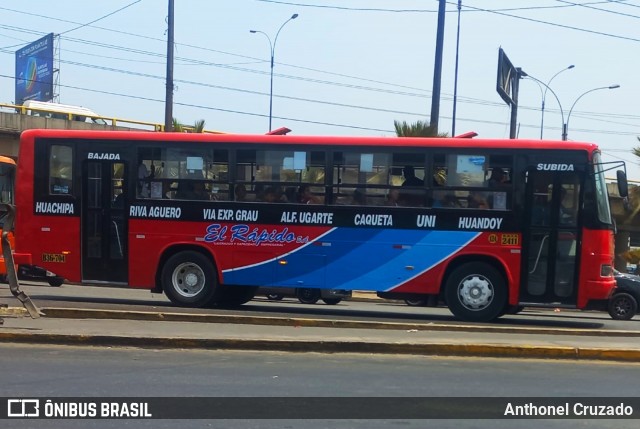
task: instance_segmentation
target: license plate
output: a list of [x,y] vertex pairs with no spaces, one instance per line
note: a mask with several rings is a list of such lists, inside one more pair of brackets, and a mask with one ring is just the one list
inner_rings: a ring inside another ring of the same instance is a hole
[[42,262],[65,263],[66,261],[65,255],[63,254],[43,253],[45,254],[42,254]]

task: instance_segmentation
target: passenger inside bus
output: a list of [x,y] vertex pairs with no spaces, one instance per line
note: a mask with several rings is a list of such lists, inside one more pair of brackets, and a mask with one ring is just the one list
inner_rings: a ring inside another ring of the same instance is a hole
[[366,196],[364,190],[360,189],[361,188],[356,188],[353,193],[351,203],[353,205],[367,205],[367,201]]
[[235,187],[235,201],[246,201],[247,192],[246,188],[244,184],[237,184]]
[[482,193],[478,192],[470,192],[468,199],[468,208],[488,209],[489,205],[485,197]]
[[176,195],[176,199],[193,200],[210,200],[210,195],[206,189],[204,183],[201,181],[193,181],[190,180],[179,183],[178,188]]
[[279,202],[279,196],[277,191],[275,187],[271,186],[270,186],[265,189],[262,200],[263,202],[267,202],[271,203],[275,202]]
[[496,188],[503,187],[509,184],[508,177],[504,170],[498,167],[494,167],[491,172],[491,176],[488,181],[488,186],[491,188]]
[[424,181],[415,176],[415,171],[413,166],[406,165],[403,170],[404,181],[401,186],[424,186]]
[[434,193],[434,200],[433,207],[456,208],[460,208],[460,203],[459,205],[458,200],[455,195],[451,193],[447,193],[443,195],[441,191],[439,196]]
[[300,185],[298,192],[298,202],[302,204],[320,204],[319,198],[314,195],[311,191],[309,185]]
[[399,200],[400,198],[400,193],[398,189],[390,189],[387,194],[386,204],[384,205],[391,206],[399,206],[400,204]]
[[[153,165],[151,172],[147,167],[141,159],[139,159],[138,166],[138,179],[152,179],[154,176],[154,170]],[[150,187],[149,183],[143,180],[140,180],[137,187],[138,197],[145,198],[150,198]]]

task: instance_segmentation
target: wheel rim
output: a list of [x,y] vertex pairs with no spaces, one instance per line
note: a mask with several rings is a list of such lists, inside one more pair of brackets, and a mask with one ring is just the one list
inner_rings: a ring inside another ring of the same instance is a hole
[[614,310],[615,308],[615,313],[620,316],[625,316],[629,314],[632,310],[632,305],[629,299],[625,298],[620,298],[615,301]]
[[205,286],[205,275],[203,270],[196,264],[187,262],[181,264],[174,269],[172,276],[172,286],[177,293],[183,297],[188,298],[192,298],[201,293]]
[[466,309],[473,311],[483,310],[491,304],[494,296],[494,289],[492,284],[489,279],[481,275],[475,274],[466,277],[459,283],[458,294],[460,302]]
[[300,294],[300,297],[306,300],[311,300],[316,298],[316,294],[315,290],[311,289],[303,289]]

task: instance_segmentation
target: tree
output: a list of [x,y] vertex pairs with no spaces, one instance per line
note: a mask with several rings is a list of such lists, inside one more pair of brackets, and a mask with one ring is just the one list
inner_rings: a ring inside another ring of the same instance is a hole
[[448,133],[438,133],[435,127],[425,121],[418,121],[414,123],[410,124],[405,121],[394,120],[394,125],[397,137],[448,137]]
[[177,118],[173,118],[173,129],[175,132],[198,133],[204,133],[205,120],[201,119],[196,121],[193,126],[183,125]]
[[[640,186],[636,186],[629,189],[629,204],[631,208],[631,211],[624,223],[630,223],[640,212]],[[632,153],[636,156],[640,158],[640,147],[632,147]],[[640,141],[640,137],[638,137],[639,142]]]

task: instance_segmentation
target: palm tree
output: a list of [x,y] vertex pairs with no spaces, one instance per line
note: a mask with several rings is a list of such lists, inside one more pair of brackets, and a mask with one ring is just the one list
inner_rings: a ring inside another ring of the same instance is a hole
[[193,126],[183,125],[177,118],[173,118],[173,129],[175,132],[198,133],[204,133],[205,120],[201,119],[196,121]]
[[425,121],[419,121],[409,124],[405,121],[394,120],[394,125],[397,137],[448,137],[448,133],[438,133],[436,128],[427,122]]

